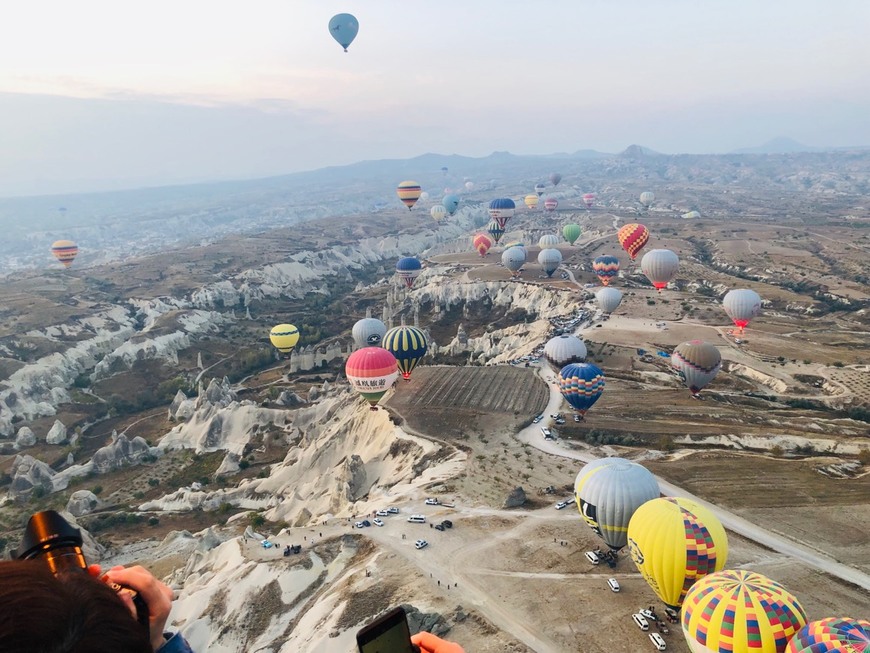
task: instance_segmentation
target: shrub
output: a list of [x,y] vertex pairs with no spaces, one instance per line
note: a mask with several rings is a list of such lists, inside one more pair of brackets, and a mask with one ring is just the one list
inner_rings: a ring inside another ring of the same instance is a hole
[[159,518],[154,516],[149,518],[148,523],[151,526],[157,526],[159,523]]
[[148,481],[149,486],[154,487],[158,486],[160,483],[159,479],[153,478],[149,478]]
[[100,495],[102,493],[103,489],[102,485],[97,485],[92,488],[92,493],[96,495]]

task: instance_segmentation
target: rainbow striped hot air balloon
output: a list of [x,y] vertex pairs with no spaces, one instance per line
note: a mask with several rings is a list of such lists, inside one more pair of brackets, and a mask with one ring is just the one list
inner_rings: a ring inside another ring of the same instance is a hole
[[485,257],[492,246],[494,241],[485,234],[477,234],[471,242],[481,257]]
[[497,244],[505,232],[504,226],[499,224],[497,221],[494,220],[489,223],[487,227],[487,231],[493,238],[496,244]]
[[389,330],[382,340],[382,347],[392,353],[396,360],[398,369],[405,380],[410,380],[411,373],[427,350],[428,343],[423,331],[417,328],[403,325]]
[[51,247],[51,251],[53,255],[58,261],[62,263],[65,268],[69,268],[72,264],[78,253],[78,248],[75,242],[68,240],[58,240],[53,243]]
[[616,256],[608,255],[602,255],[597,257],[593,260],[592,267],[593,271],[604,286],[608,285],[611,279],[618,275],[620,268],[619,260]]
[[696,582],[687,593],[684,601],[681,621],[683,633],[692,653],[718,653],[725,651],[740,653],[783,653],[787,648],[788,642],[806,623],[806,615],[798,600],[778,583],[760,574],[742,570],[725,570],[710,574]]
[[565,239],[569,244],[573,245],[580,236],[582,232],[580,225],[575,223],[569,223],[564,226],[562,230],[562,234]]
[[400,200],[411,210],[421,196],[422,190],[420,184],[415,181],[403,181],[397,187],[396,192]]
[[345,372],[351,387],[361,395],[370,404],[371,410],[377,410],[377,404],[397,379],[398,375],[397,361],[393,354],[381,347],[372,347],[360,348],[348,357],[345,368]]
[[559,382],[561,394],[567,401],[582,417],[595,403],[602,394],[605,384],[605,377],[603,371],[596,366],[588,363],[576,363],[567,365],[559,372]]
[[509,198],[499,198],[491,201],[489,205],[489,213],[491,218],[503,229],[509,219],[513,217],[516,207],[515,202]]
[[422,266],[421,262],[416,257],[403,257],[397,262],[396,269],[397,275],[409,289],[413,286],[415,280],[421,272]]
[[785,649],[786,653],[870,653],[870,621],[845,617],[834,617],[810,622],[801,628],[789,642]]
[[627,224],[620,228],[617,234],[618,239],[622,247],[629,255],[633,261],[639,252],[647,243],[649,239],[649,231],[647,227],[641,224],[633,223]]
[[290,324],[279,324],[272,328],[270,332],[270,340],[273,346],[280,352],[284,354],[291,354],[293,349],[298,342],[300,337],[298,328]]

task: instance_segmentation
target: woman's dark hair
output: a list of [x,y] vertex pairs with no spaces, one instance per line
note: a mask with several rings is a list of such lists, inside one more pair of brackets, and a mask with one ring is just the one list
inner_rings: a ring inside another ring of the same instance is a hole
[[70,571],[54,576],[40,560],[0,562],[0,652],[10,653],[151,653],[148,631],[134,619],[127,607],[107,585],[84,572]]

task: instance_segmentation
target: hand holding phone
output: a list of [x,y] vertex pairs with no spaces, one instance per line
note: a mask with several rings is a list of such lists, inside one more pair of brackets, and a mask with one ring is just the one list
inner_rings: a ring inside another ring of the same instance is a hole
[[412,643],[419,646],[421,653],[464,653],[464,650],[457,644],[443,640],[432,634],[427,632],[420,632],[411,637]]
[[363,628],[356,635],[359,653],[420,653],[420,648],[412,644],[406,613],[403,608],[399,606],[391,610]]

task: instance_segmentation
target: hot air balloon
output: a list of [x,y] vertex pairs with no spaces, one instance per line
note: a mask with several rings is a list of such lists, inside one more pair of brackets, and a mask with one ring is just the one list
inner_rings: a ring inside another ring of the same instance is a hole
[[675,253],[670,250],[664,249],[656,249],[648,252],[642,257],[641,264],[641,269],[656,289],[660,293],[675,276],[679,268],[679,259]]
[[291,354],[293,349],[299,341],[300,335],[297,327],[290,324],[279,324],[272,328],[270,332],[270,340],[273,346],[279,350],[282,354]]
[[618,275],[620,268],[619,260],[616,256],[608,255],[602,255],[597,257],[593,260],[592,267],[593,271],[604,286],[608,285],[611,279]]
[[471,242],[482,258],[485,257],[488,251],[493,245],[493,241],[487,236],[483,234],[477,234]]
[[538,197],[542,196],[546,189],[546,187],[543,183],[539,183],[535,185],[534,190]]
[[594,365],[587,363],[573,363],[565,366],[559,373],[559,384],[562,395],[573,408],[578,411],[581,417],[590,409],[602,394],[605,384],[605,376],[601,369]]
[[474,187],[474,183],[470,181],[466,181],[468,182],[465,182],[464,186],[467,191],[472,191]]
[[435,205],[430,208],[430,213],[433,219],[437,222],[439,222],[447,217],[448,213],[447,209],[441,205]]
[[489,207],[489,213],[491,218],[498,223],[503,230],[506,223],[514,214],[516,206],[513,200],[509,198],[498,198],[490,202]]
[[701,215],[698,211],[694,210],[683,214],[681,216],[682,219],[696,219],[701,217]]
[[701,340],[693,340],[683,343],[676,347],[671,357],[671,365],[681,376],[692,393],[696,395],[715,378],[721,367],[721,354],[715,346]]
[[870,653],[870,621],[845,617],[833,617],[810,622],[803,626],[790,640],[785,649],[786,653]]
[[562,179],[562,175],[558,173],[552,173],[549,177],[549,181],[551,182],[554,187],[558,185]]
[[449,171],[448,167],[444,166],[442,168],[441,166],[441,171],[445,177],[447,175]]
[[596,301],[601,311],[606,314],[609,314],[616,310],[620,304],[622,299],[622,292],[616,288],[604,287],[596,291],[595,295]]
[[556,247],[560,242],[559,236],[552,234],[547,234],[542,236],[539,240],[538,244],[541,248]]
[[404,257],[399,259],[396,266],[397,274],[409,289],[413,286],[415,280],[421,272],[422,266],[420,261],[414,257]]
[[512,241],[507,243],[503,244],[504,249],[513,248],[520,248],[527,257],[527,254],[525,247],[525,244],[519,241]]
[[443,198],[442,203],[443,207],[445,208],[450,216],[454,215],[460,203],[460,199],[459,196],[452,194],[448,194]]
[[723,305],[724,309],[727,314],[742,333],[752,318],[753,318],[759,313],[761,306],[761,299],[757,292],[750,289],[736,289],[728,292],[723,299]]
[[568,334],[562,334],[552,338],[545,344],[544,351],[544,356],[554,370],[558,372],[567,365],[574,363],[581,363],[585,361],[587,354],[587,349],[583,341],[575,336]]
[[487,227],[487,231],[493,238],[496,244],[497,244],[505,232],[505,227],[494,220],[489,223]]
[[584,203],[587,208],[591,208],[594,204],[597,196],[593,193],[586,193],[581,197]]
[[528,209],[535,209],[538,205],[539,200],[537,195],[533,194],[529,194],[524,197],[524,203]]
[[554,198],[547,198],[544,203],[544,207],[546,211],[551,212],[555,211],[558,205],[558,201]]
[[345,368],[345,372],[352,388],[360,394],[370,405],[371,410],[377,410],[376,405],[397,379],[398,375],[397,361],[393,354],[381,347],[365,347],[354,352],[348,357]]
[[639,198],[641,203],[645,208],[649,208],[650,205],[654,202],[655,196],[653,192],[646,191],[641,193]]
[[627,224],[620,228],[617,234],[618,239],[622,247],[629,255],[633,261],[641,249],[645,246],[649,239],[649,231],[645,225],[635,223]]
[[419,200],[426,201],[428,201],[430,196],[428,192],[423,190],[420,194]]
[[574,490],[577,505],[583,519],[611,550],[617,551],[627,544],[627,530],[630,519],[637,509],[646,502],[660,497],[660,489],[654,475],[644,467],[634,462],[619,457],[611,457],[594,461],[584,466],[576,478]]
[[75,242],[68,240],[58,240],[53,243],[51,247],[51,252],[56,259],[63,264],[65,268],[69,268],[72,264],[78,253],[78,248]]
[[386,326],[382,321],[371,316],[371,309],[367,309],[366,317],[356,322],[352,329],[352,336],[356,347],[379,346],[387,330]]
[[564,226],[562,230],[562,234],[565,239],[569,244],[573,245],[580,236],[582,232],[580,225],[575,223],[569,223]]
[[520,246],[514,246],[504,250],[501,257],[502,263],[511,273],[513,277],[518,277],[520,270],[526,261],[526,256],[525,249]]
[[359,29],[359,24],[357,20],[353,15],[345,13],[340,13],[331,18],[328,25],[330,34],[341,46],[345,52],[356,37]]
[[402,325],[389,330],[383,338],[382,346],[395,357],[398,369],[405,380],[410,380],[411,373],[427,350],[427,340],[425,334],[419,328]]
[[557,249],[549,248],[540,250],[537,259],[539,264],[548,278],[552,277],[552,275],[561,264],[562,262],[562,257],[561,252]]
[[422,194],[421,187],[416,181],[403,181],[398,186],[396,190],[399,199],[411,210]]
[[[712,573],[697,581],[686,594],[681,619],[683,633],[692,653],[718,653],[722,651],[732,651],[736,653],[784,653],[790,639],[807,623],[806,614],[797,599],[778,583],[758,573],[742,570],[726,570]],[[827,649],[813,648],[813,652]],[[835,649],[843,652],[849,649]]]
[[628,543],[630,554],[638,569],[653,590],[672,613],[678,612],[690,587],[699,579],[724,567],[727,558],[728,546],[726,533],[719,520],[711,511],[692,500],[680,497],[655,498],[641,506],[632,517],[628,526]]

